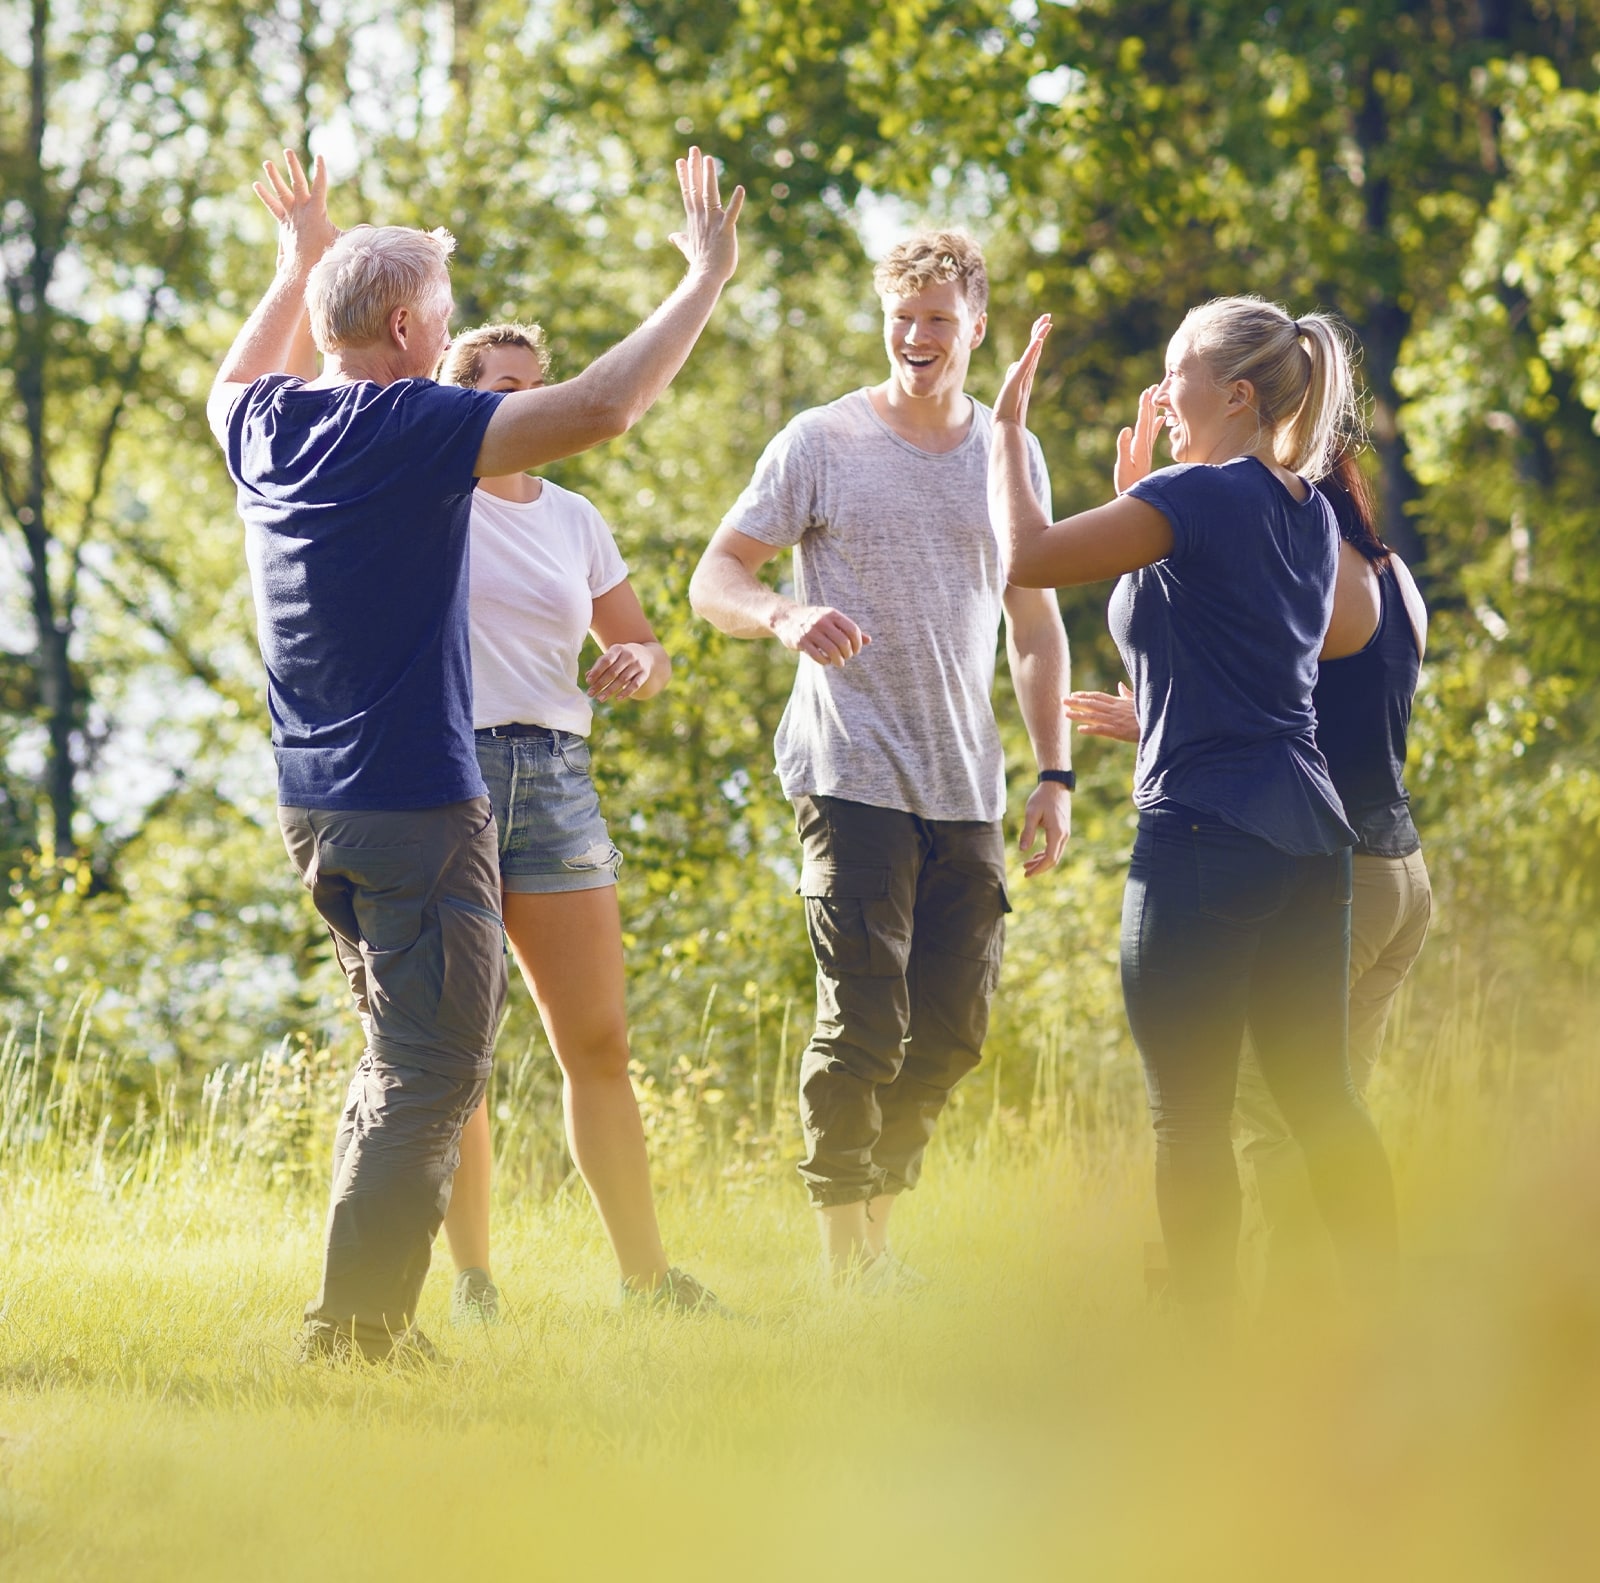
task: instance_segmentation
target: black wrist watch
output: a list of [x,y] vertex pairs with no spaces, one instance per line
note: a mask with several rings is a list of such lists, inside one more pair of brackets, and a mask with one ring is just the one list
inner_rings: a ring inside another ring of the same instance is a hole
[[1039,784],[1050,783],[1062,784],[1070,793],[1076,790],[1076,778],[1075,771],[1071,769],[1043,769],[1038,772],[1038,780]]

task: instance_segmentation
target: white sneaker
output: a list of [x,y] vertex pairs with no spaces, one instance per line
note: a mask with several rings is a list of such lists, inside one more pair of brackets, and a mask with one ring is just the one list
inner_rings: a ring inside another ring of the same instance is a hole
[[887,1248],[860,1268],[855,1281],[856,1290],[864,1295],[891,1295],[908,1296],[922,1291],[931,1284],[928,1278],[899,1260]]

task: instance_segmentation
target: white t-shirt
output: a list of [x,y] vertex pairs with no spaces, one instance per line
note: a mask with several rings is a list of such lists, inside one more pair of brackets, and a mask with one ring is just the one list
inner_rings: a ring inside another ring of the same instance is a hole
[[475,728],[519,723],[540,725],[587,736],[592,724],[592,706],[577,679],[578,659],[592,620],[594,600],[623,582],[629,571],[600,512],[581,496],[544,480],[538,500],[526,503],[505,501],[478,488],[472,498],[470,537],[470,624]]

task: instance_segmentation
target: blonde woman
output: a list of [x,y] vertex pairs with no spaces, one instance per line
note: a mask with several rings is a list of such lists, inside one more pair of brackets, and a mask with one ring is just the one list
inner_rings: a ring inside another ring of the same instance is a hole
[[[1192,310],[1169,343],[1163,380],[1142,394],[1136,424],[1119,437],[1115,501],[1051,524],[1028,485],[1024,428],[1028,397],[1050,323],[1041,317],[996,406],[991,492],[1013,583],[1063,585],[1116,577],[1110,627],[1133,682],[1140,737],[1133,798],[1141,815],[1125,893],[1121,969],[1129,1022],[1144,1065],[1157,1143],[1157,1195],[1174,1293],[1197,1332],[1224,1335],[1232,1319],[1241,1194],[1230,1134],[1241,1043],[1248,1028],[1266,1084],[1303,1151],[1316,1197],[1352,1290],[1367,1298],[1388,1296],[1397,1255],[1393,1188],[1385,1152],[1351,1082],[1347,1051],[1347,985],[1350,954],[1351,830],[1315,739],[1312,694],[1335,591],[1340,539],[1332,509],[1311,482],[1326,474],[1356,420],[1350,358],[1340,326],[1319,313],[1296,319],[1271,302],[1234,296]],[[1176,466],[1153,470],[1153,440],[1163,422]]]
[[[622,935],[615,878],[622,858],[612,843],[588,769],[592,703],[654,698],[669,682],[671,662],[646,619],[607,524],[588,500],[535,475],[517,473],[479,479],[471,512],[470,619],[476,751],[498,825],[504,928],[561,1069],[567,1142],[617,1256],[623,1300],[693,1310],[716,1306],[716,1299],[693,1276],[668,1264],[656,1219],[641,1117],[630,1080]],[[457,1271],[451,1315],[459,1323],[497,1318],[499,1295],[489,1271],[490,1134],[486,1105],[480,1104],[463,1129],[458,1170],[444,1228]],[[538,326],[495,323],[460,335],[443,355],[439,382],[489,392],[525,391],[543,386],[549,369],[545,340]],[[603,650],[579,684],[578,657],[589,632]]]

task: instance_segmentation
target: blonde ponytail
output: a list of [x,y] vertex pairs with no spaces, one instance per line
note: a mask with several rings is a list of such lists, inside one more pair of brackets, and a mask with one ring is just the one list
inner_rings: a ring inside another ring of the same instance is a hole
[[1328,475],[1339,452],[1360,438],[1360,424],[1349,333],[1340,321],[1325,313],[1311,313],[1296,321],[1279,305],[1255,296],[1237,296],[1210,301],[1188,313],[1179,331],[1222,386],[1248,380],[1254,389],[1258,422],[1271,437],[1272,456],[1278,464],[1313,481]]

